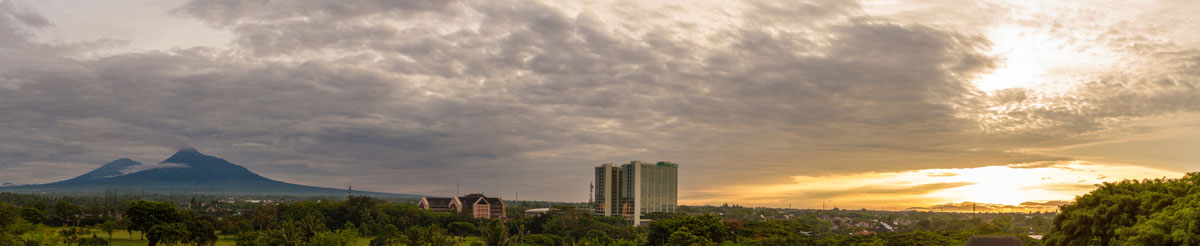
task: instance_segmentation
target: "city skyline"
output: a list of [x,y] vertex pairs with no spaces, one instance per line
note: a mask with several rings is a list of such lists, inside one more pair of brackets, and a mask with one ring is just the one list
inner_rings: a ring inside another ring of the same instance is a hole
[[679,162],[678,203],[808,208],[925,209],[978,203],[992,209],[1043,210],[1091,191],[1100,182],[1181,176],[1198,170],[1200,135],[1200,41],[1195,14],[1200,5],[1184,1],[863,0],[859,1],[414,1],[356,0],[340,4],[301,0],[257,2],[123,0],[119,1],[1,0],[0,5],[0,133],[0,183],[35,184],[69,179],[122,157],[153,164],[181,148],[194,147],[275,180],[306,185],[434,196],[454,195],[459,180],[464,190],[536,200],[584,202],[595,165],[634,160]]

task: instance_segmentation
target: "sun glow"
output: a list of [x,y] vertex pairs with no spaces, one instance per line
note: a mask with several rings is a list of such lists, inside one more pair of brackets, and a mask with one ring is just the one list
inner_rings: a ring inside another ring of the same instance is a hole
[[722,189],[724,194],[739,194],[725,196],[704,192],[691,192],[680,196],[691,198],[681,200],[681,204],[719,204],[723,202],[735,202],[743,205],[784,206],[791,204],[797,207],[820,208],[824,205],[855,209],[860,208],[876,209],[887,208],[894,210],[964,202],[1006,205],[1013,211],[1038,211],[1047,209],[1043,206],[1024,206],[1022,203],[1070,200],[1093,189],[1095,184],[1126,179],[1181,177],[1182,173],[1129,165],[1102,164],[1079,161],[1070,162],[1018,164],[956,169],[927,169],[897,172],[878,172],[823,176],[794,176],[793,183],[762,186],[741,186]]
[[994,44],[988,54],[1000,60],[995,70],[990,73],[981,75],[975,82],[978,88],[986,92],[1012,88],[1022,88],[1054,93],[1067,91],[1073,88],[1082,72],[1093,68],[1113,66],[1113,59],[1111,53],[1095,47],[1089,47],[1058,37],[1046,32],[1014,25],[1006,25],[991,28],[987,36]]

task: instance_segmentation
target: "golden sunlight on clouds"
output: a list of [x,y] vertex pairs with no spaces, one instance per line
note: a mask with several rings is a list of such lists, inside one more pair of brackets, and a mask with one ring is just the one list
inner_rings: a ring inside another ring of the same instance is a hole
[[793,183],[762,186],[737,186],[722,190],[695,191],[683,193],[681,204],[710,204],[735,203],[747,206],[763,206],[813,208],[821,208],[824,203],[829,209],[835,206],[846,209],[876,209],[899,210],[917,207],[930,207],[940,204],[968,202],[1011,206],[1010,210],[1035,209],[1039,208],[1018,208],[1022,203],[1033,202],[1042,203],[1051,201],[1070,200],[1093,189],[1095,184],[1126,179],[1136,179],[1170,177],[1180,177],[1183,173],[1130,165],[1101,164],[1079,161],[1053,163],[1048,162],[956,169],[930,169],[896,172],[877,172],[822,176],[793,176]]
[[1102,44],[1090,43],[1086,40],[1067,40],[1059,34],[1052,34],[1055,30],[1046,30],[1018,24],[1005,24],[989,28],[986,35],[994,44],[988,53],[1000,60],[995,70],[980,76],[975,82],[977,87],[986,92],[1012,88],[1022,88],[1047,93],[1058,94],[1068,92],[1078,84],[1088,79],[1087,72],[1114,67],[1121,58],[1119,54],[1108,49]]

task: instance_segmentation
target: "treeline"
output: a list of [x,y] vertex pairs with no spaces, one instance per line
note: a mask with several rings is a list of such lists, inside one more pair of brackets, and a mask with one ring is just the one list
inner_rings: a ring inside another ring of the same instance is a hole
[[[935,245],[962,244],[972,235],[1003,234],[1011,221],[1001,219],[985,221],[976,218],[964,221],[975,226],[965,230],[891,232],[848,234],[834,230],[833,224],[812,215],[779,220],[749,221],[727,220],[712,214],[695,215],[654,213],[646,216],[656,220],[640,228],[619,217],[594,216],[584,208],[560,206],[543,215],[526,217],[521,212],[525,207],[511,207],[507,219],[476,219],[465,213],[434,212],[420,209],[410,203],[393,203],[366,197],[351,197],[341,201],[307,201],[266,204],[235,213],[215,213],[193,208],[205,207],[149,201],[135,201],[128,204],[120,216],[101,216],[104,220],[90,226],[110,234],[115,230],[138,231],[153,245],[213,245],[220,234],[235,238],[236,245],[316,245],[343,246],[366,240],[373,246],[412,245],[456,245],[471,236],[480,245],[834,245]],[[2,245],[102,245],[94,242],[105,238],[76,236],[77,240],[44,240],[48,238],[66,239],[73,234],[65,231],[81,231],[70,227],[62,230],[59,237],[32,235],[42,232],[35,223],[30,223],[21,213],[35,207],[19,207],[5,204],[0,206],[0,224]],[[1036,241],[1026,238],[1028,245],[1038,245]],[[54,203],[71,204],[64,201]]]

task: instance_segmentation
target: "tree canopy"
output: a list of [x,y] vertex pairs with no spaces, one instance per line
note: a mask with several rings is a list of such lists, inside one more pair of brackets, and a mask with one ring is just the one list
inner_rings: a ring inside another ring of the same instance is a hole
[[1074,204],[1062,206],[1062,214],[1054,218],[1050,231],[1045,238],[1046,245],[1063,245],[1067,246],[1086,245],[1200,245],[1200,173],[1190,173],[1178,179],[1127,180],[1099,185],[1098,189],[1077,198]]

